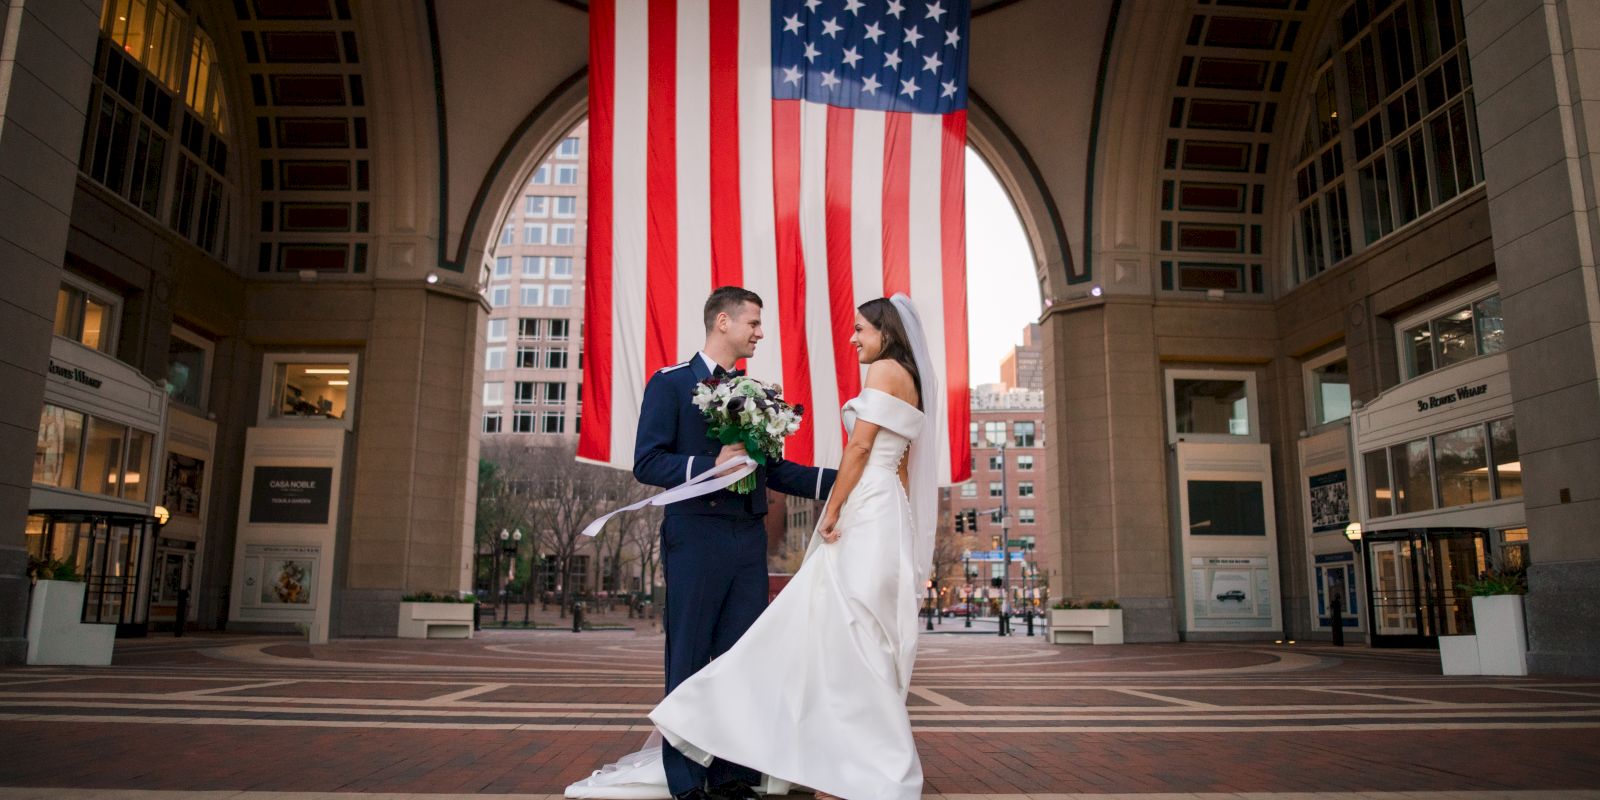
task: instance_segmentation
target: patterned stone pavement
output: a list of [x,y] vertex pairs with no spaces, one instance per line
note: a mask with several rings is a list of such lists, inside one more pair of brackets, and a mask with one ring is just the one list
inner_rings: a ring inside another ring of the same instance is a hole
[[[1199,644],[1055,648],[1025,637],[926,635],[908,703],[931,795],[955,798],[1298,798],[1600,798],[1600,681],[1544,678],[1444,678],[1433,652],[1307,646]],[[662,637],[648,633],[483,632],[473,641],[348,640],[314,648],[280,637],[204,636],[119,642],[116,664],[108,668],[20,668],[0,670],[0,798],[115,798],[450,797],[480,794],[543,798],[639,745],[649,730],[644,714],[660,696]]]

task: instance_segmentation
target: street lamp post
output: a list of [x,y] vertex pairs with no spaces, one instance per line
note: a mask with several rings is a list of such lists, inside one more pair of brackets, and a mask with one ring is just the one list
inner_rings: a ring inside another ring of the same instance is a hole
[[935,608],[934,587],[934,581],[931,579],[926,582],[928,598],[927,611],[926,630],[930,632],[934,630],[933,623],[933,616]]
[[967,550],[963,552],[964,573],[963,598],[964,602],[965,622],[964,627],[970,629],[972,625],[971,584],[973,578],[973,574],[970,568],[970,561],[971,551]]
[[999,511],[1002,531],[1001,544],[1003,568],[1001,581],[1000,616],[997,635],[1009,636],[1010,595],[1009,570],[1011,564],[1009,540],[1009,506],[1007,469],[1009,465],[1006,460],[1007,444],[1003,433],[997,441],[994,436],[986,434],[988,441],[998,449],[999,453],[1002,489]]
[[522,533],[519,528],[513,533],[504,529],[500,532],[501,546],[501,554],[506,558],[508,565],[507,574],[502,574],[498,576],[500,587],[498,594],[498,603],[503,609],[502,617],[502,627],[509,623],[509,608],[507,607],[508,575],[514,569],[515,559],[522,537]]

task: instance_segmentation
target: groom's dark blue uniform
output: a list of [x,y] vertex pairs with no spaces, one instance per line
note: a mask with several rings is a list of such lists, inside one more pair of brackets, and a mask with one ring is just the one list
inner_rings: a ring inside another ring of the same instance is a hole
[[[666,586],[666,688],[668,692],[730,648],[766,608],[768,587],[764,517],[767,512],[767,487],[794,496],[818,499],[826,498],[835,478],[835,470],[800,465],[780,459],[756,470],[757,488],[747,496],[725,490],[667,505],[662,528],[662,547]],[[703,355],[697,354],[687,362],[658,371],[646,385],[636,440],[634,474],[641,483],[670,488],[713,468],[722,444],[709,436],[704,414],[692,403],[694,386],[713,374]],[[760,777],[749,769],[717,758],[707,769],[663,743],[663,762],[673,795],[737,779],[754,784]]]

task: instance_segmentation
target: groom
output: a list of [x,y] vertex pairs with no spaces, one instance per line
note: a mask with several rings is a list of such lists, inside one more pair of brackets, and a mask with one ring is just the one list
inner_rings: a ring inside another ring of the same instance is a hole
[[[766,608],[768,587],[765,525],[768,486],[786,494],[815,499],[826,497],[834,482],[835,470],[801,466],[779,458],[756,471],[756,489],[746,496],[725,490],[667,505],[662,530],[662,546],[666,584],[666,689],[668,693],[714,658],[729,649]],[[747,454],[743,445],[723,445],[709,436],[703,413],[692,404],[694,386],[710,377],[737,376],[736,361],[752,357],[761,338],[761,298],[747,289],[729,286],[714,290],[703,307],[706,338],[702,351],[683,363],[660,370],[647,382],[636,439],[634,475],[642,483],[671,488],[707,471],[723,469],[732,460]],[[663,762],[672,795],[679,800],[750,800],[760,776],[752,770],[717,758],[706,768],[663,741]]]

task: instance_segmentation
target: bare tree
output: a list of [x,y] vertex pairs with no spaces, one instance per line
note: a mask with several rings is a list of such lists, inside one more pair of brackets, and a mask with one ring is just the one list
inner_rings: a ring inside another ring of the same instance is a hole
[[572,574],[575,557],[591,543],[581,534],[584,527],[598,515],[623,503],[621,474],[616,470],[575,461],[574,448],[569,445],[534,445],[526,447],[528,484],[535,499],[533,527],[539,532],[540,547],[552,558],[558,575],[562,613],[570,608],[573,598]]
[[475,552],[498,552],[500,530],[522,530],[526,536],[535,534],[533,519],[538,499],[531,490],[528,473],[534,459],[526,446],[508,442],[492,442],[484,444],[480,453],[477,509],[475,531]]
[[[622,522],[624,526],[624,536],[633,555],[640,567],[641,589],[647,598],[653,598],[658,579],[657,573],[661,562],[661,537],[660,530],[664,511],[659,507],[651,506],[627,516]],[[641,494],[649,489],[640,485]]]

